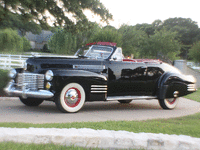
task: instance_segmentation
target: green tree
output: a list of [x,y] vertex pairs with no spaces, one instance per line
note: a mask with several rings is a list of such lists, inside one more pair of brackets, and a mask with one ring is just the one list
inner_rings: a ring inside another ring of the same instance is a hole
[[106,26],[104,26],[103,29],[114,30],[112,31],[117,31],[117,30],[114,26],[108,25]]
[[100,32],[101,29],[98,24],[94,22],[95,23],[91,22],[89,25],[89,26],[88,30],[84,30],[80,31],[76,34],[77,40],[77,46],[78,48],[85,44],[86,44],[87,41],[92,38],[92,36],[98,32]]
[[31,48],[30,40],[29,42],[26,38],[27,37],[22,37],[21,39],[23,43],[23,51],[26,52],[24,51],[29,51]]
[[[16,14],[10,14],[12,15],[7,15],[6,19],[0,21],[0,29],[2,29],[11,28],[15,30],[19,30],[21,35],[24,36],[25,36],[26,32],[30,31],[34,34],[39,34],[42,30],[41,26],[32,21],[26,22],[28,21],[22,21],[22,16],[20,16]],[[0,19],[2,19],[1,17]]]
[[155,20],[152,24],[153,28],[158,31],[160,31],[162,28],[163,22],[160,20],[159,19]]
[[1,0],[0,9],[0,27],[4,29],[9,27],[15,29],[16,27],[20,27],[20,22],[25,25],[31,25],[32,27],[24,26],[23,27],[26,31],[28,30],[32,31],[34,25],[34,28],[36,26],[37,27],[33,30],[38,30],[39,29],[38,25],[43,29],[49,29],[48,20],[50,19],[47,15],[48,13],[54,17],[55,18],[54,25],[55,26],[64,26],[68,29],[76,30],[76,24],[79,28],[80,25],[86,26],[88,22],[88,18],[84,15],[84,10],[89,10],[93,13],[99,15],[102,21],[106,21],[106,22],[110,19],[112,19],[112,16],[102,3],[98,0],[61,0],[57,1],[53,0],[21,0],[23,1],[15,0]]
[[189,57],[196,62],[200,62],[200,41],[199,41],[195,43],[189,51]]
[[133,27],[137,30],[139,30],[144,31],[148,36],[149,38],[149,36],[154,34],[155,29],[153,25],[151,24],[144,23],[142,24],[138,24]]
[[189,18],[170,18],[166,20],[161,24],[162,28],[164,28],[168,30],[168,31],[177,32],[177,39],[179,39],[182,44],[181,52],[181,56],[184,58],[187,58],[187,55],[188,51],[191,47],[193,43],[199,40],[198,38],[200,37],[200,29],[198,27],[197,22],[196,22]]
[[22,38],[18,35],[17,31],[10,29],[6,29],[4,30],[0,30],[0,51],[3,52],[22,52],[23,50],[23,42]]
[[174,60],[178,57],[177,56],[180,52],[181,45],[180,44],[178,40],[176,40],[177,34],[176,32],[167,31],[164,29],[163,29],[159,31],[155,31],[155,34],[150,36],[151,37],[146,39],[146,40],[141,47],[140,55],[143,57],[150,58],[162,58]]
[[122,44],[123,54],[126,56],[130,56],[132,53],[134,56],[134,58],[138,58],[140,54],[141,48],[144,43],[147,39],[148,37],[146,33],[144,32],[146,31],[138,30],[133,26],[123,25],[119,28],[119,33],[123,34],[122,35]]
[[77,49],[77,41],[76,36],[72,35],[72,33],[66,32],[62,29],[58,29],[51,38],[48,42],[49,47],[49,51],[53,53],[62,54],[74,54]]
[[112,29],[101,29],[101,30],[90,37],[92,38],[88,40],[87,43],[98,42],[100,41],[105,42],[112,42],[117,43],[117,46],[121,47],[122,45],[122,36],[117,30],[115,31]]

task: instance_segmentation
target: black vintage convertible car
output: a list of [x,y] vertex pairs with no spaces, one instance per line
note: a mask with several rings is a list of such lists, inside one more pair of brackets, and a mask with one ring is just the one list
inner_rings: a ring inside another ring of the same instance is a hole
[[51,56],[35,56],[27,59],[24,68],[12,69],[9,74],[11,80],[5,89],[4,89],[7,94],[11,96],[16,96],[20,98],[21,102],[28,106],[38,106],[45,100],[54,101],[58,109],[63,112],[77,112],[82,108],[85,102],[98,101],[118,101],[121,103],[129,103],[133,100],[145,99],[149,100],[157,98],[160,105],[163,109],[174,109],[178,102],[178,98],[196,91],[196,87],[195,85],[196,81],[194,77],[182,74],[179,70],[172,66],[159,60],[147,59],[124,59],[123,56],[121,47],[116,47],[116,43],[104,42],[99,42],[97,43],[91,43],[79,49],[74,56],[63,56],[59,57]]

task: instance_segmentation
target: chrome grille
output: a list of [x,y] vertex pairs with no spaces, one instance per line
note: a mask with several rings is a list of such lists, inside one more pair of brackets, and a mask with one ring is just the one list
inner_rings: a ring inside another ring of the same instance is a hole
[[25,87],[25,89],[29,89],[33,91],[35,91],[39,89],[43,89],[44,87],[44,76],[43,74],[39,74],[25,73],[18,73],[17,81],[17,85],[22,88],[24,85]]

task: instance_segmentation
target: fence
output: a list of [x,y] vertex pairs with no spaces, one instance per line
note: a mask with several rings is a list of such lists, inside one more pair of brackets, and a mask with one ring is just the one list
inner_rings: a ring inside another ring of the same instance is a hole
[[19,68],[23,67],[24,63],[25,62],[27,58],[32,57],[31,55],[14,55],[0,54],[0,69],[4,69],[8,70],[12,68]]
[[[20,68],[24,67],[24,63],[26,60],[27,59],[34,56],[45,56],[49,57],[47,56],[52,57],[52,56],[59,57],[67,57],[64,55],[60,55],[48,53],[39,53],[31,52],[29,53],[25,53],[25,55],[14,55],[4,54],[0,54],[0,69],[3,69],[8,70],[14,68]],[[71,56],[66,56],[69,57]]]

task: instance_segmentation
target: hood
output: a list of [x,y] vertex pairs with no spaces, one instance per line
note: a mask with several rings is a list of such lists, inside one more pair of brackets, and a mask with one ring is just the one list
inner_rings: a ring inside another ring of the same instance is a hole
[[34,57],[27,59],[26,64],[27,62],[27,71],[31,72],[40,73],[41,71],[59,69],[76,69],[93,70],[101,70],[105,68],[102,61],[101,60],[97,60],[82,58],[75,56],[68,57],[64,56],[65,57]]

